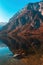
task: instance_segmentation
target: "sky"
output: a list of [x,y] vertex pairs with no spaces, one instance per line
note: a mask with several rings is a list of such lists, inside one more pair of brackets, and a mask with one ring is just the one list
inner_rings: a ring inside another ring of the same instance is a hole
[[30,2],[37,2],[41,0],[0,0],[0,22],[8,22],[11,17],[20,10],[26,6],[24,5],[26,5]]

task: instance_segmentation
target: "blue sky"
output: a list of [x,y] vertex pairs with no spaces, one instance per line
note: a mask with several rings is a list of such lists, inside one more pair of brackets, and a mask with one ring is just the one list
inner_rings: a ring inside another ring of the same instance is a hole
[[24,6],[30,2],[36,2],[41,0],[0,0],[0,22],[8,22],[8,21],[17,11],[21,10]]

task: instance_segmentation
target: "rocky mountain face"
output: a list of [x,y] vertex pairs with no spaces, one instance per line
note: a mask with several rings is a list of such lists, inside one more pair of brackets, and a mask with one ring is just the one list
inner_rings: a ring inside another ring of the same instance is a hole
[[[20,12],[18,12],[9,20],[9,23],[6,26],[3,27],[3,30],[6,30],[6,33],[7,31],[12,31],[13,29],[16,29],[16,27],[20,27],[21,26],[21,27],[27,23],[29,23],[29,22],[31,23],[32,22],[33,22],[34,18],[36,16],[37,19],[37,15],[39,18],[43,20],[43,15],[41,14],[41,11],[43,11],[41,8],[41,7],[43,7],[43,5],[40,5],[40,4],[43,4],[43,2],[37,2],[37,3],[30,3],[26,7],[24,7],[24,9],[21,10]],[[35,26],[37,27],[37,25],[40,26],[38,24],[36,25]],[[30,21],[32,21],[30,22]],[[34,21],[35,22],[35,21]],[[40,23],[39,23],[40,24]]]
[[[26,50],[26,53],[29,52],[28,50],[30,49],[31,46],[33,50],[38,49],[40,48],[43,47],[43,14],[42,13],[43,13],[43,2],[37,2],[37,3],[30,3],[23,9],[21,11],[15,14],[14,16],[9,20],[9,23],[4,26],[1,32],[0,32],[0,34],[5,34],[6,32],[7,38],[6,39],[7,39],[7,41],[9,40],[10,41],[10,43],[7,43],[7,44],[11,51],[12,50],[12,52],[15,54],[15,53],[22,53],[23,52],[25,53]],[[4,37],[3,36],[0,39],[3,37],[4,40],[6,36]],[[12,39],[12,44],[10,40],[10,39]],[[10,37],[8,38],[8,37]],[[9,39],[9,38],[11,38]],[[16,42],[15,41],[16,40]],[[41,45],[42,44],[42,46]],[[34,47],[34,48],[33,48]],[[22,51],[21,51],[22,50]]]

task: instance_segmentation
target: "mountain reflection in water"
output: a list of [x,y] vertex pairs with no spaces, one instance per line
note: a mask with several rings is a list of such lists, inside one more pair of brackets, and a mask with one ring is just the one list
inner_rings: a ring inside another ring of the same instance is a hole
[[7,46],[0,40],[0,65],[2,65],[14,55],[12,53]]
[[12,54],[10,50],[9,51],[8,47],[4,47],[0,48],[0,57],[7,56],[7,55],[11,55]]

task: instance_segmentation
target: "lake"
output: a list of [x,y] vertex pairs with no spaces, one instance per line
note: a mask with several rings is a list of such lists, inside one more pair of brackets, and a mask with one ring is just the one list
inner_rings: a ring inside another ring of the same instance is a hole
[[0,65],[5,65],[3,64],[7,62],[5,61],[8,61],[13,55],[13,54],[6,45],[4,47],[4,43],[3,45],[2,41],[0,41]]

